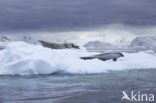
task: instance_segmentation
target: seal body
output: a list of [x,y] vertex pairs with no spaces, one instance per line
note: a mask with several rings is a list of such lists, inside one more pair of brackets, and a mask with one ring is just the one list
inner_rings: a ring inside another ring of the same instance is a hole
[[43,45],[41,46],[47,47],[53,49],[61,49],[72,48],[79,49],[79,46],[78,46],[73,43],[64,43],[60,44],[47,42],[43,41],[40,40],[39,42]]
[[118,58],[123,57],[125,56],[121,53],[103,53],[105,54],[100,54],[86,57],[81,57],[80,59],[86,60],[89,59],[99,59],[103,61],[104,61],[112,59],[114,61],[116,61]]

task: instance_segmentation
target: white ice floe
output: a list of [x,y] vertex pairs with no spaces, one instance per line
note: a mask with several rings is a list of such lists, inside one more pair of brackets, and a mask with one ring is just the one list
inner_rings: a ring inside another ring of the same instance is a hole
[[102,73],[107,72],[110,70],[116,70],[137,69],[143,69],[156,68],[156,57],[152,54],[147,52],[131,53],[124,53],[125,57],[121,58],[120,58],[115,62],[111,60],[107,61],[101,61],[97,59],[89,60],[84,60],[78,59],[82,56],[90,55],[93,53],[89,53],[84,50],[67,49],[61,50],[54,50],[37,45],[28,44],[24,42],[13,42],[8,45],[5,49],[0,51],[0,75],[13,75],[17,74],[22,75],[45,74],[49,74],[57,72],[76,73],[78,74],[83,73],[90,73],[88,74],[95,73]]

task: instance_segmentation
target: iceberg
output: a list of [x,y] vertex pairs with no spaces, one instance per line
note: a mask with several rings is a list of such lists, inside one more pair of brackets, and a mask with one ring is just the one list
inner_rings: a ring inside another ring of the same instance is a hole
[[105,73],[111,70],[117,70],[138,69],[145,69],[156,68],[156,58],[155,54],[146,52],[130,53],[124,53],[123,52],[124,56],[123,58],[119,58],[118,61],[114,62],[115,61],[109,60],[104,62],[97,59],[90,60],[86,60],[86,61],[80,59],[81,56],[84,56],[92,54],[83,49],[78,50],[72,49],[62,49],[60,50],[47,48],[39,45],[24,43],[26,42],[10,42],[6,47],[6,48],[0,51],[0,64],[1,66],[0,71],[0,75],[25,75],[50,74],[58,72],[64,73],[81,74],[103,73]]
[[89,42],[85,44],[84,43],[84,47],[89,48],[107,48],[105,47],[109,48],[107,47],[113,47],[113,45],[111,45],[111,44],[100,41],[92,41],[90,42]]
[[134,48],[146,48],[147,49],[156,51],[156,37],[148,36],[145,36],[141,37],[136,37],[132,42],[130,46]]

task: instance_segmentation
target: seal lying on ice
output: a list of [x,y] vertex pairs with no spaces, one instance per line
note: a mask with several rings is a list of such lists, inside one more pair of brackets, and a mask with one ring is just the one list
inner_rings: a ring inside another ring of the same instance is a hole
[[105,53],[103,54],[96,55],[85,57],[84,57],[79,58],[85,60],[92,59],[96,59],[96,58],[101,60],[104,61],[112,59],[114,61],[116,61],[118,58],[123,57],[125,56],[121,53]]
[[79,46],[78,46],[73,43],[61,43],[63,44],[52,43],[40,40],[39,42],[43,45],[41,46],[47,47],[53,49],[61,49],[72,48],[79,49]]

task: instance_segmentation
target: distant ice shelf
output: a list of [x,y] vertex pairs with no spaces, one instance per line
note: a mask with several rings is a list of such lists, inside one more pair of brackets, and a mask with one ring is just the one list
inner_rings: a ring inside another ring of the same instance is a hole
[[101,41],[95,41],[89,42],[84,45],[89,52],[113,52],[111,51],[118,52],[133,52],[144,51],[151,50],[156,51],[156,37],[136,37],[131,43],[129,46],[115,46],[108,43],[105,43]]

